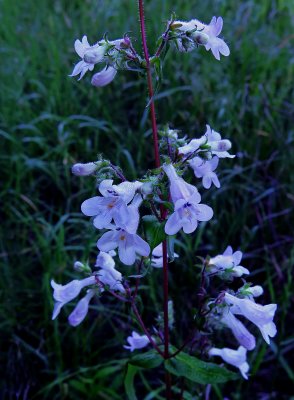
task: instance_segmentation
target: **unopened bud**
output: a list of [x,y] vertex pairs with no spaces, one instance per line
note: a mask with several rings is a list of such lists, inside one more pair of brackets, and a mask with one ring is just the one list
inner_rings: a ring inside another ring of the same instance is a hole
[[263,288],[261,286],[257,285],[252,287],[251,287],[247,290],[251,293],[253,297],[258,297],[263,294]]
[[152,194],[153,190],[153,184],[150,182],[146,182],[141,186],[140,190],[143,195],[148,195]]
[[98,168],[97,164],[96,164],[92,162],[88,163],[84,163],[86,164],[80,163],[74,164],[72,168],[72,173],[77,176],[87,176],[93,174]]
[[90,267],[86,264],[83,263],[79,261],[76,261],[74,264],[74,270],[76,270],[78,272],[84,272],[91,273],[92,271]]

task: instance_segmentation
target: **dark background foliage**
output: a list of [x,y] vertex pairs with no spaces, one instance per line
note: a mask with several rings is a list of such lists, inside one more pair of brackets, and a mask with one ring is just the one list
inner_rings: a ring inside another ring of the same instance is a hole
[[[147,95],[144,79],[132,72],[120,73],[112,84],[101,90],[91,87],[88,75],[81,83],[67,77],[78,58],[73,49],[73,41],[87,33],[90,43],[96,42],[107,30],[112,40],[127,32],[134,38],[139,37],[136,2],[127,0],[59,0],[0,0],[1,74],[0,86],[1,118],[0,127],[1,153],[1,235],[0,239],[1,285],[1,394],[3,399],[123,399],[124,359],[128,356],[122,346],[131,330],[138,329],[127,308],[106,297],[92,306],[88,318],[76,329],[67,326],[66,316],[73,306],[68,306],[55,323],[50,320],[53,304],[50,283],[51,278],[64,283],[76,276],[72,268],[75,259],[94,260],[96,232],[80,211],[80,203],[94,193],[94,180],[71,176],[70,168],[73,163],[94,160],[100,151],[122,167],[130,180],[140,176],[153,162],[150,125],[146,108]],[[293,241],[294,162],[293,151],[294,16],[292,0],[249,0],[167,1],[146,1],[147,22],[150,50],[155,49],[155,42],[173,10],[181,20],[197,18],[206,22],[214,15],[222,15],[225,20],[223,34],[231,49],[230,57],[217,61],[202,48],[189,54],[169,52],[164,67],[164,79],[156,100],[159,124],[168,123],[191,137],[204,133],[206,122],[232,140],[237,159],[222,161],[220,169],[221,189],[206,192],[203,199],[215,209],[213,221],[177,243],[182,260],[170,266],[171,295],[175,305],[176,328],[172,335],[172,343],[179,344],[186,333],[199,283],[194,256],[221,253],[228,244],[245,252],[244,265],[252,271],[249,279],[265,288],[261,303],[278,303],[276,319],[278,334],[269,347],[259,338],[256,351],[250,353],[251,375],[249,382],[240,380],[224,387],[212,388],[210,399],[226,396],[231,399],[290,399],[294,376],[290,360],[294,345],[291,310],[293,287],[291,270],[294,258]],[[142,282],[143,313],[151,326],[162,307],[161,270],[156,270]],[[138,377],[136,382],[142,399],[161,399],[153,390],[163,381],[160,373]],[[189,385],[194,398],[203,398],[203,388]]]

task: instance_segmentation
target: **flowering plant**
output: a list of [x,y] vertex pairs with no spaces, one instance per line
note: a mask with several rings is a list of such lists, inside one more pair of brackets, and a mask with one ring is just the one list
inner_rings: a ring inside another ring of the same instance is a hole
[[[165,372],[165,397],[172,400],[177,388],[172,382],[171,376],[186,378],[200,384],[214,384],[237,378],[231,371],[210,361],[212,357],[219,356],[228,364],[238,368],[243,378],[248,379],[249,365],[246,360],[247,351],[253,350],[256,345],[255,337],[237,316],[242,316],[258,327],[266,343],[277,333],[273,320],[277,304],[262,305],[255,303],[255,298],[263,293],[261,286],[252,286],[243,279],[243,285],[235,292],[228,286],[233,280],[250,274],[248,269],[240,265],[242,253],[229,247],[220,255],[203,259],[200,273],[203,292],[196,315],[201,321],[181,346],[177,348],[170,343],[169,334],[174,327],[176,319],[168,289],[168,264],[181,257],[174,250],[175,237],[182,231],[186,234],[193,234],[200,224],[207,223],[213,218],[213,209],[201,201],[202,190],[193,182],[202,183],[204,189],[219,188],[221,184],[215,172],[221,159],[236,157],[229,153],[232,146],[230,141],[206,124],[206,132],[191,140],[180,136],[179,132],[166,126],[158,130],[155,112],[152,72],[160,73],[163,59],[172,43],[179,52],[189,52],[203,45],[216,59],[231,54],[228,45],[219,37],[223,26],[223,18],[214,16],[208,26],[196,19],[186,22],[171,18],[159,41],[159,45],[154,55],[150,57],[148,52],[143,9],[143,0],[138,0],[143,53],[138,55],[129,36],[111,41],[106,36],[91,47],[86,36],[75,42],[75,49],[81,60],[75,66],[70,76],[82,78],[98,64],[103,63],[105,68],[92,76],[91,84],[99,88],[111,83],[119,70],[129,70],[143,72],[147,77],[155,162],[155,168],[133,182],[128,181],[121,169],[105,159],[75,164],[71,170],[75,176],[94,176],[98,185],[99,195],[83,201],[81,208],[83,215],[93,218],[93,225],[101,233],[97,243],[97,259],[93,268],[79,261],[75,262],[75,269],[84,275],[83,279],[76,279],[63,286],[52,281],[54,303],[53,320],[58,316],[63,306],[78,296],[87,287],[85,295],[79,301],[68,319],[72,326],[80,325],[87,314],[90,300],[109,295],[129,305],[142,329],[140,333],[133,330],[123,347],[132,352],[150,346],[151,350],[131,358],[127,366],[126,389],[129,398],[134,398],[128,377],[134,372],[130,367],[153,368],[163,365]],[[152,329],[148,329],[138,308],[140,283],[153,268],[163,268],[164,313],[159,313]],[[226,328],[230,329],[235,340],[235,349],[214,347],[217,340],[213,332]],[[123,266],[135,266],[136,274],[127,276]],[[199,343],[198,350],[191,345],[189,354],[186,350],[191,343]],[[213,284],[219,279],[222,286]]]

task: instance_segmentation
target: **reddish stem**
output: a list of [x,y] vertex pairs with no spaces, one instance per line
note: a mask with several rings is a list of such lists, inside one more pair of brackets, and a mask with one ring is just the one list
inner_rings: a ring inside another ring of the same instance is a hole
[[[146,64],[147,80],[150,102],[151,124],[152,124],[153,142],[155,162],[156,169],[161,166],[159,153],[158,134],[155,109],[153,97],[154,91],[153,93],[152,79],[149,55],[147,44],[144,16],[144,0],[138,0],[139,15],[142,41],[144,55]],[[169,358],[169,337],[168,314],[168,273],[167,250],[167,245],[166,240],[162,243],[163,249],[163,275],[164,297],[164,351],[163,355],[165,359]],[[170,374],[166,371],[165,377],[166,385],[166,398],[167,400],[171,399],[171,379]],[[165,220],[167,215],[167,211],[161,204],[160,209],[161,219]]]

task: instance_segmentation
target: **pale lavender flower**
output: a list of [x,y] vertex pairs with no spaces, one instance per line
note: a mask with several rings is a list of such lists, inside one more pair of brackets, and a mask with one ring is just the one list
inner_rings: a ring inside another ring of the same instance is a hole
[[[155,268],[162,268],[163,266],[163,252],[162,243],[161,243],[153,249],[151,259],[151,266]],[[178,258],[180,256],[176,253],[174,253],[174,258]]]
[[[115,267],[115,263],[111,254],[109,254],[113,252],[104,252],[102,250],[98,255],[96,261],[95,267],[99,267],[105,269],[110,269]],[[113,255],[117,254],[114,252],[115,254]]]
[[106,67],[98,73],[94,74],[91,80],[91,84],[94,86],[99,87],[103,87],[107,85],[113,81],[117,73],[117,69],[116,69],[111,66],[107,66],[109,67]]
[[[99,267],[101,268],[98,272],[96,276],[98,277],[99,281],[103,283],[104,285],[108,285],[111,290],[115,291],[119,291],[123,293],[126,292],[122,284],[122,274],[115,269],[115,263],[111,255],[111,254],[116,253],[112,251],[108,253],[101,251],[97,257],[95,267]],[[103,292],[103,287],[102,290]]]
[[107,252],[114,249],[118,248],[118,254],[121,261],[122,262],[127,265],[133,265],[136,259],[136,254],[147,257],[150,252],[150,247],[147,242],[143,240],[140,236],[135,233],[128,233],[125,229],[113,227],[111,231],[104,233],[97,243],[97,247],[102,251]]
[[137,216],[134,215],[134,210],[126,206],[133,198],[137,189],[142,185],[140,182],[123,182],[118,185],[113,185],[113,180],[108,179],[101,182],[99,186],[99,190],[103,197],[97,196],[84,201],[82,204],[81,209],[84,214],[88,216],[94,216],[93,224],[96,228],[101,229],[108,227],[112,220],[119,226],[126,221],[130,221],[126,229],[131,232],[135,232],[137,228]]
[[73,165],[72,169],[72,173],[77,176],[87,176],[92,174],[98,169],[98,165],[97,164],[93,162],[88,162],[90,163],[77,163]]
[[276,326],[273,321],[274,315],[277,308],[277,304],[270,304],[264,306],[256,303],[250,299],[245,298],[241,299],[234,296],[226,292],[225,295],[225,300],[226,304],[231,305],[230,310],[232,313],[242,315],[258,327],[263,337],[267,344],[271,343],[270,342],[270,337],[274,337],[277,332]]
[[211,356],[219,356],[226,362],[238,368],[240,371],[244,379],[248,379],[247,373],[249,370],[249,365],[246,360],[246,357],[247,349],[241,345],[237,350],[235,350],[228,348],[224,348],[220,349],[215,347],[210,349],[208,353]]
[[235,156],[228,153],[231,147],[231,142],[226,139],[222,139],[220,134],[213,130],[207,123],[206,127],[206,131],[204,135],[198,139],[192,139],[188,144],[178,148],[179,154],[187,155],[189,156],[196,151],[201,150],[201,146],[205,147],[206,150],[212,154],[210,155],[215,155],[219,158],[234,158]]
[[230,329],[237,340],[240,344],[248,350],[253,350],[255,347],[256,343],[255,338],[247,329],[241,321],[236,318],[230,310],[226,309],[225,309],[222,316],[221,317],[220,321]]
[[85,318],[88,312],[89,304],[90,300],[92,299],[95,294],[95,290],[91,289],[89,290],[88,290],[86,295],[81,299],[79,301],[74,309],[70,315],[69,314],[68,320],[70,325],[75,327],[79,325]]
[[244,274],[250,274],[249,270],[240,265],[239,264],[242,258],[242,251],[237,251],[233,253],[232,247],[228,246],[223,254],[224,255],[218,255],[215,257],[210,258],[208,266],[208,272],[212,274],[216,273],[221,275],[227,273],[233,277],[240,277]]
[[74,280],[65,285],[58,284],[51,279],[51,285],[54,290],[53,297],[55,301],[52,319],[54,320],[59,314],[62,307],[67,303],[76,298],[84,287],[95,284],[96,282],[94,275],[89,277],[82,280]]
[[218,188],[220,187],[220,183],[215,171],[217,167],[219,162],[219,158],[215,156],[210,160],[205,161],[199,157],[194,157],[192,160],[188,161],[189,165],[193,170],[196,177],[198,178],[202,178],[202,183],[204,188],[208,189],[210,188],[212,183]]
[[127,339],[127,341],[129,345],[124,345],[123,347],[126,349],[131,351],[132,352],[136,349],[141,349],[147,346],[150,342],[147,336],[148,335],[139,335],[137,332],[133,331],[131,337],[130,335]]
[[83,36],[82,41],[78,40],[75,41],[74,46],[77,53],[82,59],[81,61],[76,64],[71,75],[70,76],[72,77],[77,75],[81,75],[78,80],[82,79],[86,72],[94,69],[95,64],[102,62],[107,51],[109,47],[106,43],[100,44],[98,43],[92,46],[88,42],[87,36]]
[[195,187],[185,182],[182,178],[178,176],[174,168],[171,164],[164,164],[163,168],[169,179],[170,183],[170,192],[172,200],[175,206],[175,211],[169,217],[165,227],[165,232],[169,235],[175,235],[181,228],[186,233],[192,233],[198,227],[198,221],[207,221],[211,219],[213,215],[213,210],[208,206],[204,204],[199,204],[201,200],[201,196]]
[[218,60],[220,60],[220,55],[227,56],[231,53],[228,46],[224,40],[218,37],[222,30],[223,24],[223,20],[221,16],[217,18],[214,16],[208,26],[196,19],[194,19],[188,22],[182,21],[174,21],[171,28],[175,27],[176,32],[179,32],[179,35],[176,41],[179,51],[183,52],[187,52],[191,51],[198,45],[204,45],[207,51],[211,50],[214,56]]

